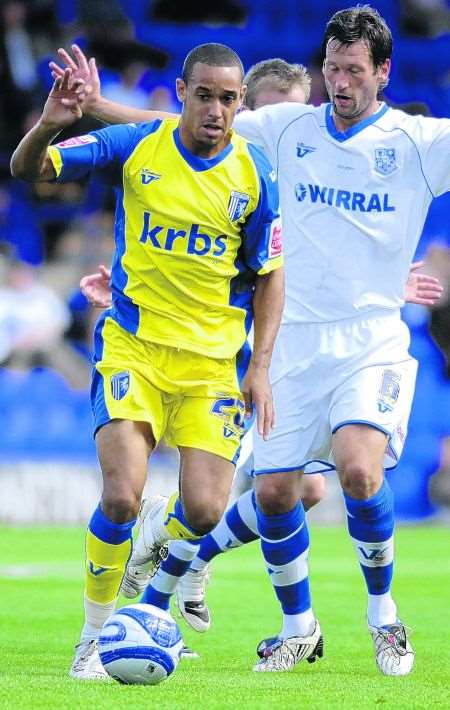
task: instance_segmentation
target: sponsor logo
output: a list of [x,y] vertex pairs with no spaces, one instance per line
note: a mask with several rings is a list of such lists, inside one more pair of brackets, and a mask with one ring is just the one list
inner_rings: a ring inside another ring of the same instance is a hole
[[81,136],[73,137],[56,144],[56,147],[61,148],[68,148],[80,146],[85,145],[91,143],[98,142],[96,137],[90,134],[86,134]]
[[150,170],[144,168],[144,169],[141,170],[141,182],[143,185],[147,185],[161,178],[161,175],[150,171]]
[[282,229],[281,218],[277,218],[272,222],[271,229],[269,251],[269,259],[277,257],[281,255],[282,251]]
[[388,175],[393,173],[397,169],[395,149],[391,148],[376,148],[375,151],[375,171],[382,175]]
[[310,184],[305,185],[298,182],[295,186],[295,193],[297,201],[302,202],[309,198],[310,202],[320,204],[331,206],[348,211],[373,212],[391,212],[396,210],[395,206],[389,203],[389,193],[380,194],[376,193],[367,194],[360,192],[353,192],[332,187]]
[[232,222],[234,222],[240,219],[244,213],[248,205],[251,197],[247,194],[235,191],[232,190],[228,206],[228,213]]
[[92,575],[97,576],[98,576],[105,572],[107,568],[99,566],[97,568],[92,561],[89,561],[89,570]]
[[401,375],[391,370],[385,370],[383,373],[378,395],[378,409],[381,413],[385,413],[389,411],[392,411],[399,397]]
[[302,158],[308,154],[313,153],[316,149],[316,147],[309,146],[305,144],[302,142],[298,142],[297,145],[296,149],[296,153],[297,157]]
[[111,392],[114,399],[119,400],[123,398],[126,394],[129,388],[130,380],[130,375],[128,371],[124,371],[111,376]]
[[150,212],[144,211],[143,228],[139,241],[143,244],[149,244],[156,249],[169,252],[173,251],[175,240],[182,240],[185,246],[187,254],[199,256],[203,256],[210,253],[214,257],[222,256],[226,250],[226,246],[227,235],[223,234],[214,237],[200,231],[200,224],[193,224],[185,229],[156,225],[152,225]]
[[384,561],[386,552],[389,548],[388,547],[380,548],[375,548],[371,550],[366,551],[363,547],[357,547],[363,557],[367,560],[376,562],[380,562]]

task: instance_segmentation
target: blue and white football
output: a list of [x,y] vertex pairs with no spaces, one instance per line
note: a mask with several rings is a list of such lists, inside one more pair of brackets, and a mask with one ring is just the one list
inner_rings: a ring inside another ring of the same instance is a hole
[[100,658],[105,669],[111,677],[123,684],[145,684],[154,685],[168,678],[176,670],[183,644],[179,628],[169,612],[148,604],[139,603],[120,608],[108,618],[104,625],[98,642]]

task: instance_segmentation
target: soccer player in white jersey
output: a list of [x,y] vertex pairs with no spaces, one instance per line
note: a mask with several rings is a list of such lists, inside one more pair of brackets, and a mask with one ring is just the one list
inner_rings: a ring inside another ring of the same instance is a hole
[[[394,552],[394,516],[392,494],[384,476],[384,467],[394,466],[402,451],[414,388],[416,363],[408,354],[409,334],[398,313],[403,301],[403,285],[432,199],[449,189],[450,120],[408,115],[385,105],[377,96],[389,79],[393,38],[383,18],[367,5],[336,12],[327,25],[323,45],[325,57],[323,71],[331,103],[316,107],[283,103],[240,114],[234,123],[238,131],[264,148],[278,175],[283,218],[286,262],[286,309],[271,368],[278,425],[266,443],[255,437],[257,520],[262,549],[283,614],[283,625],[274,642],[262,645],[256,671],[288,671],[304,658],[314,659],[323,640],[312,607],[308,578],[308,531],[299,497],[301,474],[307,464],[324,461],[337,468],[348,514],[348,525],[368,590],[367,618],[378,667],[386,675],[404,675],[410,672],[415,658],[391,595]],[[107,120],[144,120],[153,114],[110,105],[94,95],[90,111]]]

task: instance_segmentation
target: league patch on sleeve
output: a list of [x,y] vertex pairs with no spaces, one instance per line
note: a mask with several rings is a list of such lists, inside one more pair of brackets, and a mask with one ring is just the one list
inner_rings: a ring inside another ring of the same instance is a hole
[[90,134],[86,134],[81,136],[73,137],[61,142],[56,144],[56,147],[65,149],[66,148],[76,147],[82,145],[84,145],[95,142],[98,142],[96,137]]
[[281,218],[279,217],[273,221],[271,227],[269,249],[269,259],[277,257],[282,254],[282,227]]

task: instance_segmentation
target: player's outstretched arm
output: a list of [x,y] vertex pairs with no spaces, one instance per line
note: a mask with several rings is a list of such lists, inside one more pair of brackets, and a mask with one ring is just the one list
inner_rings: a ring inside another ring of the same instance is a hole
[[253,353],[247,373],[244,379],[242,389],[245,402],[246,415],[251,417],[253,406],[255,407],[258,433],[267,439],[275,423],[275,416],[271,389],[269,381],[269,369],[274,343],[279,329],[284,303],[284,271],[282,267],[267,274],[258,276],[253,300],[254,318],[254,338]]
[[111,271],[103,265],[100,264],[98,272],[83,277],[80,281],[80,289],[91,305],[98,308],[107,308],[111,306],[112,302],[112,295],[110,285]]
[[40,118],[35,126],[27,133],[13,153],[10,166],[12,175],[31,182],[51,180],[55,178],[55,172],[51,161],[47,154],[47,148],[62,129],[71,125],[81,118],[82,114],[79,98],[80,83],[72,78],[70,69],[66,69],[62,77],[58,77],[55,81],[45,104]]
[[[74,77],[83,82],[84,90],[82,98],[82,111],[108,124],[116,123],[147,122],[152,120],[177,117],[174,113],[138,109],[107,100],[101,94],[101,85],[95,59],[93,57],[88,60],[86,56],[76,43],[71,46],[74,58],[64,49],[60,48],[58,52],[60,58],[65,67],[70,69]],[[54,78],[61,77],[65,70],[53,61],[48,64]]]
[[419,305],[432,306],[441,298],[444,290],[438,278],[429,276],[425,274],[416,273],[418,269],[423,268],[424,262],[422,261],[411,263],[409,275],[406,283],[404,296],[406,302],[414,303]]

